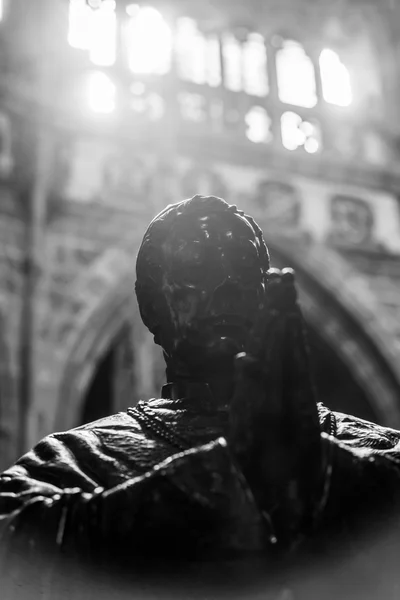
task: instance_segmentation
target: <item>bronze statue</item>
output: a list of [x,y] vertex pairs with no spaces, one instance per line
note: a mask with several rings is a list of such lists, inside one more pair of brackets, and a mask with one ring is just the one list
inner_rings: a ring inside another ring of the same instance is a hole
[[270,269],[269,256],[261,231],[252,218],[219,198],[197,196],[166,208],[150,224],[138,253],[136,291],[142,318],[165,354],[167,381],[160,398],[140,402],[132,409],[68,431],[48,436],[0,476],[0,528],[2,532],[3,574],[16,569],[16,555],[33,564],[43,555],[63,566],[75,558],[96,565],[129,565],[130,572],[157,559],[173,559],[175,564],[203,561],[242,560],[257,556],[263,575],[273,581],[273,571],[265,566],[283,562],[320,544],[319,540],[336,535],[355,540],[367,514],[377,522],[376,506],[381,514],[397,507],[400,488],[399,432],[334,412],[316,402],[309,366],[306,333],[297,299],[293,271]]

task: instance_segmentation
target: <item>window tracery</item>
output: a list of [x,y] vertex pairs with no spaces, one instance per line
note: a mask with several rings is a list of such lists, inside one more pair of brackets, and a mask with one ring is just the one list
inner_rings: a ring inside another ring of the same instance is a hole
[[[214,132],[232,132],[256,144],[269,143],[274,132],[274,143],[282,143],[284,148],[291,150],[301,149],[310,154],[320,152],[323,145],[341,151],[323,113],[327,104],[347,109],[352,103],[359,108],[358,89],[360,84],[354,74],[354,65],[349,53],[344,57],[331,48],[322,46],[311,53],[307,46],[287,35],[284,39],[276,34],[270,39],[254,31],[241,32],[239,40],[233,31],[205,33],[201,24],[186,16],[168,20],[154,7],[135,3],[127,6],[120,44],[117,44],[116,0],[70,0],[68,41],[73,47],[86,50],[89,60],[99,67],[108,67],[115,63],[117,46],[121,48],[125,63],[133,75],[127,87],[127,99],[124,105],[154,121],[161,119],[169,112],[168,100],[158,86],[151,89],[152,81],[171,72],[177,76],[174,101],[178,111],[171,110],[169,114],[179,114],[183,121],[206,125]],[[99,69],[96,76],[90,75],[88,90],[88,102],[94,111],[100,113],[112,112],[117,105],[116,96],[120,94],[120,84],[114,81],[110,71],[103,69],[104,77]],[[139,93],[135,87],[142,82],[146,87],[146,94]],[[101,107],[97,99],[99,88],[103,88]],[[339,112],[342,128],[347,128]],[[225,87],[223,94],[215,88]],[[158,76],[151,80],[148,75]]]

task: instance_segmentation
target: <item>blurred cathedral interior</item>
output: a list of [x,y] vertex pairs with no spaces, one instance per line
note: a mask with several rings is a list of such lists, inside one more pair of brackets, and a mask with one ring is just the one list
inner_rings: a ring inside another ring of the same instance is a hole
[[157,396],[165,377],[161,352],[141,322],[134,293],[136,251],[148,223],[164,206],[196,194],[219,196],[254,216],[264,232],[274,267],[294,267],[309,335],[318,398],[332,408],[400,429],[400,72],[400,2],[396,0],[223,0],[149,0],[149,5],[115,0],[0,0],[0,466],[2,470],[47,433],[74,427],[135,404],[138,399]]

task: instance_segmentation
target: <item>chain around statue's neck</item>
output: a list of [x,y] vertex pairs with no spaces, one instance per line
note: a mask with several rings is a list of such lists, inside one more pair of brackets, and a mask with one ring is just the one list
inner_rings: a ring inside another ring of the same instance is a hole
[[178,434],[171,429],[165,422],[148,410],[144,402],[140,402],[133,408],[129,408],[127,411],[129,415],[134,417],[145,428],[146,428],[158,437],[167,442],[181,452],[191,449],[192,445],[184,436]]

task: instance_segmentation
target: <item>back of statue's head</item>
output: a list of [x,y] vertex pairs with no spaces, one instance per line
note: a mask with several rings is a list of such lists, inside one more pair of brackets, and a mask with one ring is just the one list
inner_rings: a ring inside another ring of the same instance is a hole
[[166,250],[166,242],[168,238],[174,231],[179,223],[188,223],[202,217],[209,217],[213,215],[235,215],[249,224],[253,231],[257,240],[258,250],[266,271],[269,267],[269,255],[261,230],[254,220],[234,205],[230,205],[223,199],[213,196],[204,196],[196,195],[196,196],[168,206],[152,220],[145,233],[137,256],[136,271],[137,279],[135,287],[141,316],[146,326],[155,334],[159,322],[157,315],[158,297],[162,290],[165,273],[170,265],[171,257]]
[[217,197],[196,196],[167,207],[149,225],[138,253],[136,291],[141,316],[144,323],[153,334],[155,343],[162,347],[167,365],[167,377],[173,377],[178,373],[188,377],[198,377],[201,371],[209,373],[228,366],[236,354],[244,350],[247,337],[256,316],[264,303],[269,256],[260,228],[251,217]]

